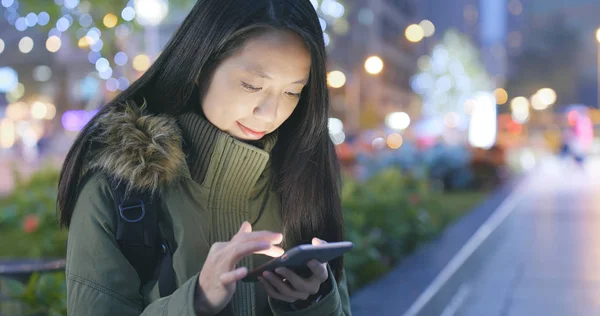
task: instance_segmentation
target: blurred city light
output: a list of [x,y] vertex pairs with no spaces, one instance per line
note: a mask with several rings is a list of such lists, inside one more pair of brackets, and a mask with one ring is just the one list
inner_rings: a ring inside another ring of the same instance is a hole
[[552,105],[556,102],[557,98],[557,94],[556,93],[553,89],[549,88],[544,88],[537,91],[536,95],[538,95],[540,101],[546,108]]
[[380,137],[376,137],[372,142],[372,147],[375,149],[382,149],[386,146],[386,142],[384,138]]
[[18,103],[13,103],[9,104],[7,108],[6,108],[5,116],[13,121],[18,121],[26,119],[29,117],[29,109],[26,104],[21,102],[16,102]]
[[98,110],[93,111],[77,110],[69,110],[64,113],[61,120],[64,129],[68,131],[77,132],[81,130],[98,111]]
[[542,100],[539,93],[537,93],[532,96],[530,101],[531,103],[531,107],[535,110],[544,110],[548,108],[548,104],[547,106]]
[[403,138],[400,134],[396,133],[391,133],[393,134],[388,135],[387,140],[387,144],[389,148],[393,149],[397,149],[401,147],[403,143]]
[[47,105],[39,101],[35,101],[31,106],[31,110],[30,111],[31,117],[35,119],[40,120],[45,118],[48,112],[48,108]]
[[596,32],[596,38],[599,43],[600,43],[600,27]]
[[25,37],[23,37],[19,42],[19,49],[22,53],[26,54],[32,51],[34,44],[33,39],[27,36]]
[[520,0],[510,0],[508,7],[510,13],[516,16],[521,14],[523,10],[523,6]]
[[336,118],[329,118],[328,121],[328,128],[330,136],[330,137],[335,145],[339,145],[342,144],[345,140],[345,136],[343,123],[340,119]]
[[321,11],[325,14],[331,16],[335,18],[339,18],[343,16],[345,11],[345,7],[340,3],[336,1],[332,0],[323,0],[320,7]]
[[421,26],[416,24],[412,24],[407,27],[405,33],[406,38],[411,42],[419,42],[424,38],[425,34],[424,30]]
[[154,26],[160,24],[167,15],[169,10],[169,6],[167,0],[134,0],[134,6],[136,14],[136,17],[135,17],[139,24],[146,26]]
[[131,21],[135,18],[136,14],[136,10],[133,8],[129,6],[128,6],[124,8],[121,13],[121,17],[126,21]]
[[494,91],[494,94],[497,101],[497,104],[502,105],[507,103],[508,101],[508,94],[506,90],[502,88],[499,88]]
[[50,17],[48,13],[46,12],[40,12],[37,17],[38,19],[38,23],[40,26],[44,26],[48,24],[50,20]]
[[340,88],[344,86],[346,82],[346,78],[343,72],[339,71],[335,70],[337,71],[332,71],[328,73],[327,77],[327,81],[330,86],[334,88]]
[[133,60],[133,68],[138,71],[142,72],[147,70],[150,67],[151,63],[150,59],[147,55],[141,54],[136,56]]
[[1,38],[0,41],[0,54],[4,51],[5,47],[5,44],[3,40]]
[[108,28],[112,28],[116,26],[118,22],[118,20],[117,16],[112,13],[109,13],[105,15],[103,19],[103,24]]
[[15,141],[15,129],[14,124],[12,120],[8,118],[3,118],[5,119],[0,119],[0,148],[6,148],[4,149],[10,148],[14,145]]
[[496,101],[493,94],[485,93],[481,93],[475,98],[476,105],[472,113],[469,128],[468,139],[469,137],[469,143],[474,147],[488,149],[492,147],[496,141],[497,129],[497,116]]
[[511,102],[512,117],[515,122],[522,124],[528,121],[530,116],[530,112],[529,110],[530,104],[528,99],[522,96],[514,98]]
[[384,64],[381,58],[377,56],[372,56],[368,58],[367,58],[364,65],[365,69],[369,74],[373,74],[374,75],[378,74],[383,70],[384,66]]
[[39,82],[45,82],[49,80],[52,76],[52,71],[50,67],[43,65],[34,68],[33,73],[34,80],[38,81]]
[[9,92],[13,90],[17,87],[18,83],[18,73],[13,68],[9,67],[0,67],[0,93],[4,93]]
[[51,36],[47,39],[46,43],[46,47],[48,51],[54,53],[58,51],[61,48],[62,42],[60,38],[56,36]]
[[22,83],[18,83],[16,87],[6,95],[6,98],[10,104],[11,103],[18,101],[21,97],[22,98],[25,92],[25,87]]
[[388,114],[385,120],[386,124],[389,128],[398,130],[402,130],[407,129],[411,122],[410,116],[407,113],[403,112],[394,112],[389,114]]
[[423,31],[424,37],[430,37],[434,35],[435,33],[435,26],[431,21],[427,20],[424,20],[419,23],[419,25]]
[[55,118],[56,114],[56,108],[54,104],[48,103],[46,105],[46,114],[44,117],[44,119],[49,120],[51,120]]

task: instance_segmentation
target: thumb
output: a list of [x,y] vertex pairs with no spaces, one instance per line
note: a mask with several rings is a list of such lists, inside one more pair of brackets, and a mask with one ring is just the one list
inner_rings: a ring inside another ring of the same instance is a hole
[[316,246],[318,245],[327,244],[327,242],[316,237],[312,239],[312,245]]
[[252,232],[252,227],[250,223],[246,221],[244,221],[240,228],[238,232],[238,234],[243,233],[248,233]]

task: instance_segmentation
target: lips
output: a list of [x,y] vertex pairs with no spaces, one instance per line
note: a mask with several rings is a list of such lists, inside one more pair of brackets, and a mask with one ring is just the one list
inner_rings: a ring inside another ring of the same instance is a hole
[[266,131],[258,131],[250,128],[238,122],[237,123],[241,131],[247,136],[252,139],[259,139],[263,137],[266,133]]

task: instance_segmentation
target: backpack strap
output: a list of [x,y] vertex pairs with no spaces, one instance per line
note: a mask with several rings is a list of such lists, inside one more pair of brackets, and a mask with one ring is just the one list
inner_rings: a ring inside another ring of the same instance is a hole
[[158,277],[159,292],[161,297],[170,295],[177,289],[177,285],[172,265],[172,253],[169,244],[163,237],[159,229],[160,211],[161,202],[159,196],[136,190],[127,191],[127,184],[122,181],[111,181],[115,201],[117,222],[116,240],[121,251],[138,274],[142,285]]

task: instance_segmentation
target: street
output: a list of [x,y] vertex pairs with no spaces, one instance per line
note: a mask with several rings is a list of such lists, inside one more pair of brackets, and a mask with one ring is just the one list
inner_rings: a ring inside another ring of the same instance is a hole
[[583,316],[600,315],[600,225],[600,160],[590,161],[585,171],[554,158],[548,158],[518,189],[519,199],[503,226],[503,235],[496,249],[484,262],[483,267],[477,276],[469,282],[464,283],[456,293],[453,301],[442,315],[484,316],[524,316],[529,315],[562,316],[572,315]]

